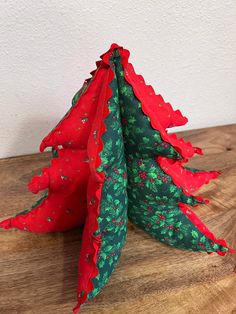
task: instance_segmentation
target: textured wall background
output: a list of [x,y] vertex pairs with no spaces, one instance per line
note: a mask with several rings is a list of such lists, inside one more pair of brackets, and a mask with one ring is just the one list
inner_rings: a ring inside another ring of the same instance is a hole
[[68,0],[34,1],[30,0],[6,1],[0,0],[0,123],[0,157],[4,157],[36,152],[40,141],[67,111],[73,94],[78,90],[85,78],[89,77],[89,73],[94,67],[94,63],[102,52],[106,51],[112,42],[116,42],[128,48],[131,52],[131,60],[137,72],[143,75],[147,83],[151,84],[168,101],[176,108],[180,108],[184,114],[188,116],[189,122],[186,128],[195,128],[232,123],[236,121],[236,1],[221,0],[213,1],[206,0],[202,1],[189,0],[183,1],[165,0],[130,0],[122,1]]

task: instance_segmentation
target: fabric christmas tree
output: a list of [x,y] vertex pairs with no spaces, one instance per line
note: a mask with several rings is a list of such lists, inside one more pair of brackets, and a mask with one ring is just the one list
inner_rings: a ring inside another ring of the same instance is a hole
[[48,147],[52,147],[53,157],[50,168],[43,168],[40,176],[33,177],[28,186],[33,193],[37,193],[41,190],[46,190],[45,195],[29,209],[1,222],[0,227],[7,229],[14,228],[34,232],[58,232],[84,225],[83,236],[78,268],[78,303],[74,310],[76,314],[81,305],[97,295],[110,277],[118,261],[126,239],[128,218],[135,224],[157,239],[174,247],[195,251],[214,252],[223,255],[227,252],[233,252],[222,239],[217,239],[189,207],[208,202],[201,197],[192,195],[203,185],[220,174],[216,171],[206,172],[182,166],[196,153],[202,154],[201,150],[173,134],[169,135],[166,128],[183,125],[188,121],[179,110],[174,111],[170,104],[166,103],[160,95],[156,95],[152,87],[145,84],[143,77],[135,73],[132,65],[128,63],[129,51],[113,43],[110,48],[97,63],[97,69],[91,73],[92,77],[86,81],[80,91],[76,93],[72,101],[72,107],[58,124],[43,140],[40,146],[42,152]]

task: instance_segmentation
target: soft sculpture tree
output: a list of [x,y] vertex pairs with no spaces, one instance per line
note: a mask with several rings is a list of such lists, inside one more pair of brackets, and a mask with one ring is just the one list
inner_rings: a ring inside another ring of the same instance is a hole
[[97,295],[110,277],[118,261],[126,239],[128,218],[136,225],[160,241],[175,247],[194,251],[215,252],[221,255],[234,251],[229,248],[224,240],[216,238],[196,215],[189,206],[195,206],[206,202],[203,197],[193,195],[202,185],[217,177],[219,173],[215,171],[207,172],[188,168],[183,166],[195,153],[202,154],[201,149],[196,147],[173,134],[168,134],[167,128],[183,125],[188,121],[179,110],[174,111],[169,103],[165,102],[163,98],[155,93],[152,87],[145,84],[143,77],[135,73],[132,65],[128,63],[129,51],[113,43],[110,49],[101,56],[101,61],[97,62],[97,69],[91,73],[92,77],[86,81],[80,91],[74,96],[71,108],[59,123],[43,140],[40,146],[42,152],[48,147],[52,147],[53,155],[50,167],[42,169],[41,175],[33,177],[28,186],[33,193],[44,190],[46,194],[29,209],[1,222],[0,226],[5,229],[14,228],[34,232],[58,232],[84,225],[83,236],[78,268],[78,303],[74,310],[76,314],[81,305]]

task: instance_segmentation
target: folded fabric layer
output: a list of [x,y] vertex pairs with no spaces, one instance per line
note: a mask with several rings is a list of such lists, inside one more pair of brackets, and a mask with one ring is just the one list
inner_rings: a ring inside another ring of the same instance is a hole
[[215,171],[206,172],[195,169],[185,168],[183,164],[196,153],[202,154],[201,148],[196,147],[173,134],[169,135],[166,128],[185,124],[187,120],[179,110],[174,111],[171,105],[165,102],[161,95],[156,95],[152,87],[146,85],[142,76],[136,74],[132,66],[128,61],[129,51],[113,43],[108,51],[102,55],[95,71],[91,72],[92,76],[75,95],[72,101],[72,107],[58,124],[43,140],[40,146],[42,152],[47,146],[52,148],[54,157],[49,168],[42,169],[42,174],[31,179],[29,189],[34,193],[46,189],[45,195],[28,210],[20,213],[15,217],[1,221],[0,226],[7,229],[12,228],[35,232],[49,232],[62,231],[84,225],[81,250],[78,267],[78,302],[73,313],[77,313],[81,305],[97,295],[110,277],[118,262],[126,239],[128,217],[135,224],[160,241],[175,247],[195,251],[216,252],[222,256],[227,252],[233,252],[222,239],[217,239],[189,207],[207,202],[202,197],[193,195],[202,185],[217,177],[219,173]]

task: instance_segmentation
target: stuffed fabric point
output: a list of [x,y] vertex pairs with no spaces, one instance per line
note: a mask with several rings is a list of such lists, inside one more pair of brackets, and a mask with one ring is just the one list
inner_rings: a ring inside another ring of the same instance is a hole
[[41,190],[46,190],[45,195],[41,198],[29,209],[1,222],[0,227],[7,229],[12,228],[33,232],[55,232],[68,230],[84,224],[80,255],[78,265],[78,303],[73,311],[77,314],[81,305],[95,297],[101,290],[111,276],[119,260],[126,240],[128,219],[158,240],[177,248],[210,253],[215,252],[221,255],[234,251],[221,239],[217,239],[214,235],[194,213],[189,206],[195,206],[207,202],[202,197],[193,195],[200,187],[218,176],[219,172],[215,171],[208,172],[185,168],[183,164],[195,154],[202,154],[202,150],[174,134],[169,135],[166,129],[187,123],[187,118],[178,110],[174,110],[170,104],[165,102],[161,95],[156,94],[151,86],[145,84],[143,77],[135,73],[132,65],[128,62],[129,51],[116,44],[112,44],[109,50],[101,56],[101,60],[96,63],[97,69],[91,72],[92,77],[84,82],[83,86],[73,97],[72,106],[63,118],[41,142],[40,152],[51,146],[53,153],[51,167],[42,169],[42,174],[32,178],[28,186],[31,192],[37,193]]

